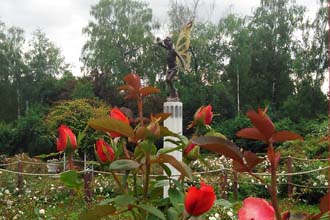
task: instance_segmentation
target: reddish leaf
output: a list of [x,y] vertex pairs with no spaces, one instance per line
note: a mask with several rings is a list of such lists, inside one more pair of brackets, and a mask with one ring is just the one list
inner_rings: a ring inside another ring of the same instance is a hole
[[161,91],[157,88],[150,86],[146,87],[144,87],[140,89],[140,92],[142,96],[147,96],[151,94],[158,93]]
[[134,137],[134,133],[132,128],[127,124],[119,120],[113,119],[107,116],[105,117],[98,118],[96,119],[92,119],[88,121],[88,125],[94,129],[97,130],[101,130],[107,132],[115,132],[119,133],[124,136],[129,137]]
[[131,92],[135,90],[131,85],[130,85],[124,84],[126,85],[122,85],[118,87],[118,90],[123,90],[129,92]]
[[263,161],[264,161],[264,159],[249,151],[245,151],[244,153],[244,157],[247,164],[247,166],[245,165],[240,164],[234,161],[233,164],[235,170],[241,172],[247,172],[252,170],[255,166]]
[[162,126],[160,126],[160,137],[172,136],[173,137],[177,137],[179,136],[175,133],[171,131],[166,127]]
[[161,163],[168,163],[170,164],[183,175],[187,177],[192,178],[192,172],[190,168],[183,163],[179,161],[173,156],[166,154],[160,154],[158,157],[158,162]]
[[128,85],[123,85],[118,87],[119,90],[123,90],[126,91],[126,95],[125,98],[128,99],[133,99],[137,97],[139,91],[133,88],[132,86]]
[[242,129],[236,133],[237,136],[243,138],[251,139],[256,140],[260,140],[266,142],[267,142],[267,140],[263,134],[261,134],[257,128],[246,128]]
[[267,140],[269,140],[275,131],[275,127],[273,123],[266,113],[266,111],[262,111],[261,109],[258,109],[258,114],[257,112],[253,110],[249,110],[247,113],[247,115],[251,121],[254,126],[265,136]]
[[284,130],[282,131],[277,132],[272,136],[271,140],[273,143],[277,142],[281,142],[293,140],[303,140],[303,137],[297,134],[290,131]]
[[235,161],[233,161],[233,169],[238,172],[248,172],[250,169],[244,164],[239,163]]
[[265,160],[264,159],[264,158],[259,157],[254,153],[249,151],[245,151],[244,153],[244,157],[246,161],[249,168],[252,169],[257,165]]
[[141,80],[139,76],[140,75],[134,74],[136,73],[132,73],[127,75],[124,77],[124,81],[127,82],[125,83],[133,87],[135,90],[139,90],[141,87]]
[[160,118],[159,121],[160,122],[162,122],[168,118],[173,114],[170,113],[159,113],[151,116],[154,118]]
[[321,198],[320,203],[319,210],[320,208],[321,213],[325,213],[329,211],[330,211],[330,194],[329,191],[326,195]]
[[283,213],[282,216],[282,220],[289,220],[290,218],[290,211],[287,211]]
[[243,165],[244,165],[243,156],[239,149],[233,142],[226,140],[222,138],[209,136],[200,136],[202,137],[193,138],[189,141],[192,143],[200,146],[203,148],[208,150],[225,156],[230,158]]

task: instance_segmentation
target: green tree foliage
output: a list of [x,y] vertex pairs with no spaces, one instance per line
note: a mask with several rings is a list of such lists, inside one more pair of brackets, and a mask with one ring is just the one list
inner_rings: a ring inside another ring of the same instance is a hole
[[[82,59],[88,70],[93,70],[94,80],[98,80],[98,87],[105,87],[105,90],[114,88],[110,86],[121,84],[124,75],[131,72],[137,72],[152,84],[155,82],[156,74],[159,67],[155,61],[154,50],[156,46],[154,42],[154,37],[152,33],[152,11],[147,4],[133,0],[101,0],[99,3],[92,7],[90,13],[94,19],[82,31],[87,35],[88,39],[83,48]],[[102,97],[104,93],[97,93],[97,95]]]
[[95,98],[95,96],[93,90],[93,86],[92,82],[89,78],[85,77],[86,78],[80,78],[78,79],[73,91],[72,92],[71,97],[74,99],[84,99],[82,98],[90,99]]
[[66,64],[59,48],[51,42],[41,30],[36,30],[33,34],[32,40],[29,42],[30,49],[26,52],[25,57],[29,70],[26,76],[26,81],[29,82],[26,88],[25,95],[26,93],[26,100],[29,100],[31,102],[47,102],[48,98],[44,91],[46,87],[48,93],[50,92],[47,87],[51,83],[56,83],[56,76],[63,76],[68,70],[68,64]]
[[[3,102],[4,107],[1,111],[1,118],[4,120],[9,121],[21,116],[23,103],[22,100],[22,91],[24,86],[24,82],[23,78],[26,73],[27,69],[25,64],[23,60],[23,54],[22,49],[24,42],[24,32],[22,29],[15,27],[6,28],[6,27],[2,22],[0,25],[1,31],[0,29],[1,47],[0,58],[2,59],[1,64],[2,64],[0,73],[1,85],[1,90],[0,95]],[[8,97],[12,97],[9,100]]]

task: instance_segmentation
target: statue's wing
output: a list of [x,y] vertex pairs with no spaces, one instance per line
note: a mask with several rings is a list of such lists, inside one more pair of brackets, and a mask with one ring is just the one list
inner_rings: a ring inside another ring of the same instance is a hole
[[[179,55],[183,58],[184,64],[183,68],[189,71],[190,69],[190,64],[191,56],[188,50],[189,50],[190,44],[190,40],[191,32],[193,24],[193,21],[191,20],[184,26],[180,32],[176,43],[175,48]],[[177,62],[182,68],[182,62],[177,57]]]

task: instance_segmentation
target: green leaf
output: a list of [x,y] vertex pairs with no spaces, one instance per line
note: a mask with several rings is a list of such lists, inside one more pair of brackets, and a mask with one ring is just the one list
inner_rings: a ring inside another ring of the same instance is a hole
[[192,137],[191,142],[202,147],[203,148],[210,151],[215,152],[221,155],[223,155],[230,158],[239,163],[244,165],[243,156],[239,149],[233,142],[218,137],[204,136],[200,136],[202,137],[193,138]]
[[166,220],[165,216],[160,210],[153,206],[144,204],[139,204],[141,205],[135,205],[135,206],[148,212],[153,215],[154,215],[159,218],[163,220]]
[[175,220],[179,219],[179,213],[172,207],[170,207],[166,212],[167,220]]
[[171,187],[168,191],[168,193],[170,200],[172,204],[179,213],[182,213],[184,210],[184,196],[182,192],[176,189],[172,188]]
[[114,119],[107,116],[99,118],[89,120],[88,123],[89,126],[96,130],[99,130],[107,132],[115,132],[119,133],[124,136],[134,138],[134,133],[132,128],[127,124],[119,120]]
[[60,152],[53,153],[47,154],[42,154],[34,157],[37,157],[35,158],[45,159],[50,157],[54,157],[59,155],[63,153],[62,151]]
[[156,181],[155,185],[153,186],[156,188],[167,186],[169,185],[169,180],[167,179],[163,179],[165,180],[160,180]]
[[69,170],[61,173],[60,176],[61,181],[69,188],[76,189],[82,186],[82,182],[78,177],[78,176],[77,172],[73,170]]
[[112,205],[98,205],[93,208],[94,209],[89,210],[84,213],[81,214],[80,219],[81,220],[99,220],[106,216],[115,214],[116,212],[116,210],[114,206]]
[[219,199],[215,201],[215,204],[221,206],[222,207],[229,208],[233,207],[233,204],[227,200],[223,199]]
[[134,204],[137,200],[138,199],[132,196],[126,195],[120,195],[116,197],[113,200],[114,203],[119,206],[126,207],[131,204]]
[[166,154],[160,154],[158,157],[159,164],[160,163],[168,163],[170,164],[183,175],[189,178],[192,178],[192,173],[191,169],[187,166],[184,166],[184,163],[177,160],[174,156]]
[[171,170],[170,169],[166,164],[160,163],[160,165],[163,169],[167,176],[170,177],[171,175]]
[[176,147],[166,147],[159,149],[157,153],[158,155],[162,154],[166,154],[174,151],[181,150],[182,150],[182,146],[178,146]]
[[123,160],[117,160],[111,163],[109,168],[111,169],[109,170],[132,170],[137,168],[141,165],[139,163],[133,160],[125,159],[121,159]]
[[148,140],[145,140],[140,143],[139,144],[139,145],[144,152],[147,153],[155,154],[157,150],[156,146],[153,144],[154,143]]

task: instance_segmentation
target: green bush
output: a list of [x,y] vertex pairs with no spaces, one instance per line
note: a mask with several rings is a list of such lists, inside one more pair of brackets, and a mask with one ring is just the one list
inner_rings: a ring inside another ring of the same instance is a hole
[[[69,126],[76,135],[76,136],[86,128],[88,120],[92,118],[95,118],[107,115],[109,108],[102,102],[98,100],[90,99],[78,99],[71,101],[61,101],[55,106],[51,108],[45,119],[45,123],[49,128],[49,134],[53,141],[53,151],[57,151],[56,150],[55,142],[57,137],[57,128],[62,124]],[[86,136],[82,141],[79,147],[79,153],[86,152],[91,160],[94,158],[94,144],[98,138],[103,138],[107,139],[108,137],[101,133],[95,131],[94,129],[88,128],[86,132]]]
[[47,110],[44,106],[36,105],[30,108],[29,112],[16,121],[14,131],[14,138],[13,142],[14,144],[13,149],[13,153],[18,153],[27,152],[31,156],[47,153],[51,152],[52,145],[52,141],[49,135],[49,131],[48,127],[44,123],[43,118]]
[[12,124],[8,123],[0,122],[0,154],[5,154],[9,155],[12,154],[14,137],[16,135],[14,134],[15,130],[13,128]]

